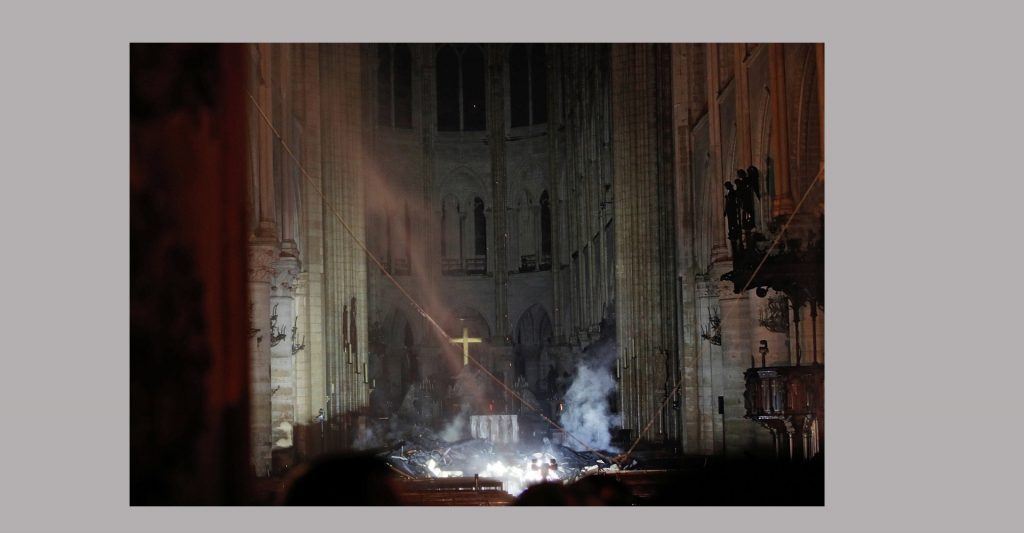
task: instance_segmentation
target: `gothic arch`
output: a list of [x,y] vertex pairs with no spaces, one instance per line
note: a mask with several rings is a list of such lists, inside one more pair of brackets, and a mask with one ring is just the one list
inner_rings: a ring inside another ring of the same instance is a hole
[[437,111],[437,131],[482,131],[486,129],[486,104],[487,54],[482,46],[474,44],[447,44],[438,48],[435,56]]
[[539,225],[537,207],[529,190],[524,187],[519,190],[515,197],[513,207],[513,216],[511,222],[512,252],[509,257],[512,262],[511,268],[523,271],[536,269],[538,249]]
[[462,246],[462,219],[465,215],[462,205],[456,195],[448,194],[442,198],[440,214],[440,238],[441,256],[445,259],[451,260],[456,259],[460,261],[463,255]]
[[380,370],[372,373],[382,380],[378,385],[392,405],[399,405],[411,385],[420,381],[423,371],[418,342],[423,337],[418,323],[410,320],[410,315],[398,308],[392,308],[382,323],[383,351],[379,356]]
[[545,350],[552,332],[552,325],[549,313],[540,303],[535,303],[520,313],[513,331],[513,367],[516,375],[525,377],[528,383],[537,390],[541,389],[541,381],[548,369],[543,365],[546,363]]
[[[817,106],[814,100],[818,94],[814,85],[816,81],[813,46],[808,46],[803,58],[799,77],[800,83],[796,122],[796,134],[795,161],[795,165],[791,174],[791,181],[793,186],[801,187],[799,193],[794,191],[794,194],[802,194],[802,188],[806,186],[808,181],[814,177],[813,175],[808,176],[807,146],[813,152],[817,152],[817,143],[805,146],[805,139],[809,134],[811,123],[817,113]],[[818,170],[815,163],[814,171]]]
[[435,192],[442,197],[446,194],[454,194],[466,205],[471,205],[472,196],[490,197],[490,190],[484,178],[485,174],[481,172],[476,172],[464,165],[459,165],[437,173]]

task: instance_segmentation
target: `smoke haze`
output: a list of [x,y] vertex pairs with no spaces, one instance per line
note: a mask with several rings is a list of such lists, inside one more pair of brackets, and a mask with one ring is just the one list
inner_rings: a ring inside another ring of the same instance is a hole
[[[617,388],[612,369],[617,347],[613,339],[604,339],[589,347],[574,376],[573,381],[565,396],[565,409],[562,413],[560,423],[565,430],[594,449],[608,451],[621,451],[611,446],[611,428],[621,423],[621,417],[611,414],[608,398]],[[578,451],[587,449],[580,442],[572,438],[567,438],[563,444]]]

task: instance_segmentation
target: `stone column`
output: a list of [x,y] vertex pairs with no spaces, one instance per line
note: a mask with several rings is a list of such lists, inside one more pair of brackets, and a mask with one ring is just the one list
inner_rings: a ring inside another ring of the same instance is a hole
[[[301,396],[302,408],[297,411],[300,424],[310,424],[321,408],[326,408],[326,366],[324,280],[324,214],[321,143],[321,90],[319,44],[303,44],[302,49],[303,73],[304,84],[302,113],[305,140],[302,144],[301,160],[308,176],[302,179],[302,216],[304,267],[302,278],[306,296],[299,314],[307,329],[306,347],[302,353],[302,361],[308,361],[306,377],[301,379],[308,379],[308,393]],[[320,428],[315,428],[309,435],[318,434]],[[319,444],[319,434],[314,438]]]
[[[324,212],[324,258],[325,320],[327,372],[327,394],[332,395],[329,413],[333,416],[357,411],[367,404],[368,392],[360,374],[367,344],[366,254],[356,241],[365,242],[365,221],[364,180],[362,174],[362,151],[363,147],[360,54],[358,45],[319,45],[321,104],[321,159],[325,197]],[[346,306],[351,306],[355,301],[355,335],[349,340],[357,349],[349,358],[343,351],[342,340],[347,331],[351,333],[352,319],[344,320]],[[341,439],[335,439],[334,446],[345,446]],[[338,426],[344,435],[349,428]]]
[[250,397],[251,461],[256,475],[265,476],[269,474],[271,466],[271,453],[270,340],[271,335],[270,320],[270,286],[273,273],[272,265],[276,252],[274,242],[256,241],[249,244],[249,289],[251,309],[252,329],[256,330],[251,337]]
[[295,394],[296,390],[296,371],[295,358],[292,353],[292,345],[300,340],[294,338],[293,327],[297,333],[295,285],[299,271],[299,261],[293,257],[282,256],[273,265],[273,275],[270,288],[270,302],[272,316],[276,316],[276,327],[271,331],[270,366],[271,410],[272,440],[274,448],[287,448],[293,446],[294,428],[296,420]]
[[253,329],[258,329],[252,340],[250,415],[252,463],[256,476],[269,475],[271,467],[270,342],[270,282],[273,271],[272,264],[278,253],[274,202],[273,161],[274,141],[270,126],[265,122],[272,116],[271,83],[271,50],[269,44],[254,45],[253,51],[258,58],[253,90],[258,108],[253,124],[248,125],[254,132],[255,146],[251,146],[256,167],[253,174],[254,190],[257,195],[256,202],[258,209],[257,221],[249,245],[249,290],[252,313]]
[[737,168],[745,168],[753,163],[751,140],[751,134],[750,103],[746,57],[747,44],[743,43],[722,46],[731,46],[734,59],[735,87],[734,94],[736,106],[736,140]]
[[271,75],[271,48],[269,44],[256,44],[254,49],[258,57],[258,69],[256,73],[256,87],[253,88],[259,109],[256,114],[255,123],[249,126],[256,130],[256,161],[257,165],[256,174],[259,213],[254,233],[258,239],[276,240],[277,233],[276,223],[273,167],[274,139],[273,133],[265,121],[273,117]]
[[493,257],[495,290],[495,326],[494,337],[504,343],[509,335],[508,300],[508,231],[506,219],[507,174],[505,148],[504,82],[503,71],[506,46],[494,44],[488,45],[487,112],[488,142],[490,153],[493,194],[492,222],[495,253]]
[[[754,432],[758,426],[745,418],[744,392],[745,388],[744,372],[750,367],[750,350],[749,305],[747,293],[735,294],[731,282],[718,282],[719,302],[721,311],[723,384],[722,393],[725,398],[724,428],[725,450],[728,455],[738,455],[751,448],[754,442]],[[723,268],[712,268],[712,280],[718,280],[723,272]]]
[[786,88],[785,65],[785,52],[782,43],[768,44],[769,60],[772,152],[774,156],[774,176],[775,190],[772,215],[776,217],[787,215],[793,212],[795,205],[791,189],[787,106],[788,100]]
[[710,385],[704,386],[702,379],[704,374],[700,328],[698,309],[706,308],[698,300],[693,257],[694,206],[693,202],[691,165],[692,155],[691,129],[688,85],[692,76],[689,65],[692,45],[682,44],[672,44],[672,91],[675,156],[675,216],[676,240],[674,244],[677,254],[676,266],[680,289],[677,299],[677,306],[680,312],[679,326],[677,332],[681,356],[679,373],[683,382],[679,395],[684,437],[683,446],[684,453],[711,453],[711,442],[704,446],[703,434],[712,435],[713,427],[703,428],[705,402],[710,396]]
[[[675,351],[675,325],[674,292],[675,264],[673,226],[674,213],[671,164],[666,165],[664,159],[671,161],[671,116],[668,95],[660,92],[668,87],[669,49],[664,45],[614,45],[612,49],[612,100],[614,132],[614,175],[616,260],[617,336],[620,341],[620,357],[626,358],[622,376],[623,426],[638,431],[655,418],[663,400],[665,375],[663,351]],[[677,437],[675,428],[656,422],[646,437],[662,433]]]
[[[295,307],[298,318],[297,329],[292,339],[292,343],[298,351],[294,354],[295,376],[295,392],[294,396],[295,412],[293,424],[298,429],[310,424],[313,417],[319,411],[312,409],[311,385],[310,336],[310,318],[308,314],[310,298],[309,289],[309,271],[299,273],[295,285]],[[296,435],[295,442],[300,461],[311,453],[310,438],[313,432],[307,431]]]
[[436,129],[436,104],[434,44],[427,44],[416,49],[420,52],[422,70],[420,98],[420,113],[416,116],[421,117],[420,127],[422,142],[422,164],[421,168],[423,184],[422,201],[424,208],[422,212],[426,218],[418,231],[420,256],[418,257],[420,272],[416,279],[429,280],[441,279],[442,274],[441,270],[442,256],[440,249],[439,236],[445,229],[440,226],[441,198],[435,198],[433,193]]
[[[700,453],[709,454],[719,454],[723,452],[723,418],[718,412],[718,397],[723,395],[723,362],[721,345],[712,343],[709,339],[701,337],[698,344],[698,370],[700,383],[699,401],[700,423]],[[711,282],[706,275],[695,281],[696,303],[697,308],[695,312],[698,328],[704,328],[710,325],[712,312],[720,314],[718,296],[718,285]],[[715,332],[709,328],[709,335]]]

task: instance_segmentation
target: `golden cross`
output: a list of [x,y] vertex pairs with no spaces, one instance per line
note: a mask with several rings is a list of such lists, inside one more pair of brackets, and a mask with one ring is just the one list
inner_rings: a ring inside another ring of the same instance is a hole
[[462,344],[464,351],[464,366],[468,365],[469,358],[468,343],[482,343],[482,338],[472,338],[468,337],[468,328],[464,327],[463,330],[463,334],[462,338],[451,338],[450,341],[455,344]]

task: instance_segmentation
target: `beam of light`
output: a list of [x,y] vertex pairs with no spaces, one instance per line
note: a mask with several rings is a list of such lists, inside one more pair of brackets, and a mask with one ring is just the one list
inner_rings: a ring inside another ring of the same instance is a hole
[[[309,185],[320,197],[324,205],[338,221],[346,232],[378,269],[401,293],[417,313],[427,321],[439,337],[442,353],[446,354],[449,365],[461,359],[451,344],[446,341],[451,338],[437,321],[408,291],[405,287],[396,280],[378,258],[368,248],[364,241],[359,238],[334,205],[326,196],[301,163],[252,94],[246,90],[250,100],[263,121],[278,140],[284,150],[292,159]],[[486,368],[477,358],[469,354],[468,359],[476,365],[484,374],[546,422],[592,452],[610,462],[612,460],[580,439],[544,414],[542,410],[525,399]],[[373,161],[373,158],[364,158],[363,161]],[[422,286],[433,286],[428,282]],[[419,268],[421,272],[427,269]]]

